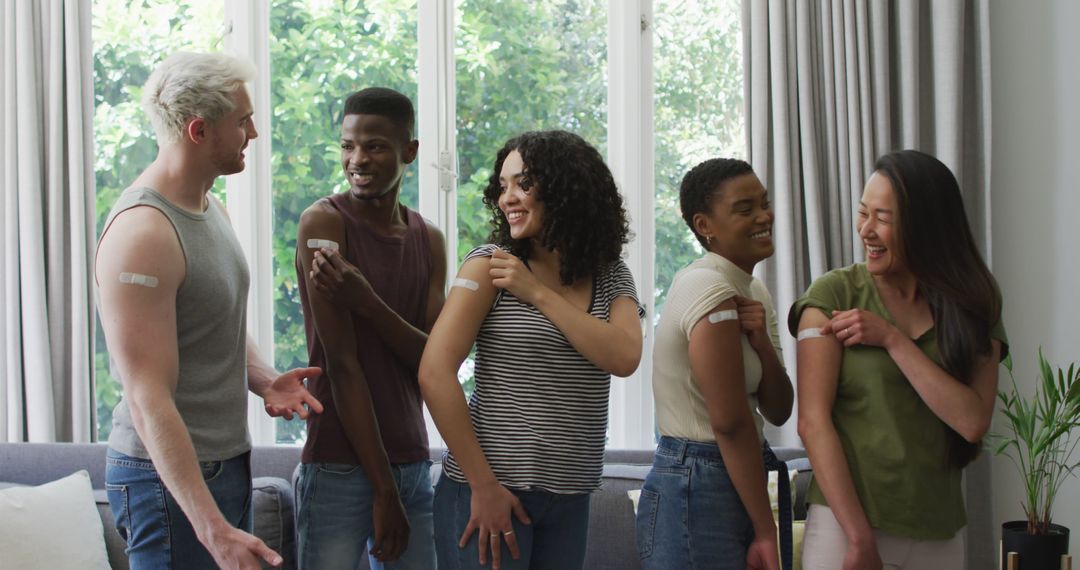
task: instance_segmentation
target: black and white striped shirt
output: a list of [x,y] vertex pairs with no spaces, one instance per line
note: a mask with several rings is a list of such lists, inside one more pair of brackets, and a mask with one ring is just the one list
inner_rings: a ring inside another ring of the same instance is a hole
[[[471,421],[480,445],[497,479],[507,488],[541,490],[563,494],[588,493],[600,487],[607,426],[610,374],[594,365],[574,349],[562,332],[535,307],[522,301],[506,290],[500,290],[478,333],[475,367],[475,389],[469,404]],[[612,302],[622,295],[631,298],[638,307],[639,318],[645,317],[630,270],[620,259],[594,274],[589,314],[608,322]],[[468,482],[451,452],[444,462],[444,473],[456,482]],[[466,258],[490,257],[497,246],[488,244],[472,250]]]

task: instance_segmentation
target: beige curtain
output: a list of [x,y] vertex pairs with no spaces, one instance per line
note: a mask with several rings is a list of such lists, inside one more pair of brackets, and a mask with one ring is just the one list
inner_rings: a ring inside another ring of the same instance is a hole
[[92,335],[93,323],[89,262],[93,244],[93,199],[92,128],[93,102],[90,0],[7,0],[0,3],[0,174],[3,188],[0,209],[0,441],[90,441],[93,433]]
[[[986,259],[990,260],[990,97],[988,0],[745,0],[743,5],[745,85],[749,160],[774,198],[776,254],[762,267],[762,276],[776,296],[776,305],[782,312],[823,272],[863,260],[863,253],[852,219],[864,184],[878,156],[894,149],[915,148],[935,155],[951,168],[960,182],[972,228]],[[994,566],[989,464],[985,456],[966,470],[969,568],[989,568]],[[785,334],[788,367],[794,371],[794,340]],[[786,425],[783,440],[796,441],[794,418]]]

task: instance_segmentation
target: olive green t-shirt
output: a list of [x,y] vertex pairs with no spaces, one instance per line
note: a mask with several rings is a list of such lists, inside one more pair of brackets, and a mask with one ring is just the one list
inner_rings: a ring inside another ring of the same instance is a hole
[[[884,348],[860,345],[843,349],[839,378],[832,416],[860,502],[872,527],[913,539],[938,540],[950,538],[967,523],[961,485],[961,470],[948,464],[947,427],[925,404]],[[796,334],[803,309],[814,307],[830,316],[832,310],[864,309],[895,323],[881,299],[865,264],[857,264],[829,272],[817,280],[791,308],[788,321],[790,332]],[[936,327],[914,340],[919,349],[937,364],[941,362],[936,336]],[[990,336],[1002,342],[1002,358],[1007,352],[1007,338],[1000,319]],[[815,481],[808,492],[809,503],[827,505],[825,498]]]

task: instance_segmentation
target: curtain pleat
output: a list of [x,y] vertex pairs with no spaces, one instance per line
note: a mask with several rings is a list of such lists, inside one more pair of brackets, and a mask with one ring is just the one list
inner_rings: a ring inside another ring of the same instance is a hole
[[0,144],[0,169],[3,173],[3,197],[0,218],[3,222],[0,287],[2,329],[0,336],[0,441],[90,441],[93,435],[92,330],[93,308],[90,302],[89,260],[93,241],[92,98],[89,0],[13,0],[2,4],[0,20],[4,33],[0,48],[0,64],[3,140]]

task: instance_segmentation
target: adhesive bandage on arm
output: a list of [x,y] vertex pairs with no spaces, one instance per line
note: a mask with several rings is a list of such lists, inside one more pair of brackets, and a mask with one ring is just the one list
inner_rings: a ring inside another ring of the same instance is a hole
[[801,341],[809,339],[818,338],[824,338],[826,335],[823,334],[820,328],[807,328],[799,331],[797,337],[797,341]]
[[313,249],[326,248],[335,251],[339,251],[339,244],[335,241],[324,239],[307,239],[307,248]]
[[738,320],[738,314],[737,310],[723,310],[712,313],[708,315],[708,320],[710,324],[715,324],[726,321],[734,320]]
[[142,286],[150,288],[155,288],[158,284],[158,278],[153,276],[145,275],[137,273],[127,272],[123,272],[119,274],[119,281],[122,283]]
[[455,278],[452,283],[451,287],[460,287],[474,291],[478,291],[479,287],[477,282],[469,279],[461,278]]

